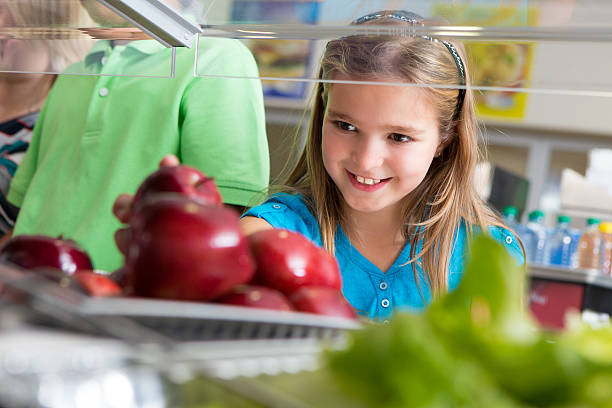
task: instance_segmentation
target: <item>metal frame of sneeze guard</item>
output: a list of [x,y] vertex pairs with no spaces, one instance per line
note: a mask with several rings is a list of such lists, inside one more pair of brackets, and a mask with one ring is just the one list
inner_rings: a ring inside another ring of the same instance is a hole
[[196,34],[201,32],[202,30],[199,26],[192,23],[180,14],[159,0],[97,0],[133,24],[141,29],[166,47],[184,47],[191,48]]

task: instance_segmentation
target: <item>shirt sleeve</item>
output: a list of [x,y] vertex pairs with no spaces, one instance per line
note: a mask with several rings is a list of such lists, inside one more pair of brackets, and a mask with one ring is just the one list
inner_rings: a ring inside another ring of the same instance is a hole
[[31,140],[26,152],[18,167],[10,184],[7,199],[11,204],[19,208],[22,206],[26,193],[33,177],[37,169],[40,141],[47,105],[52,98],[53,88],[47,97],[47,101],[43,107],[39,115],[33,130]]
[[316,220],[308,213],[304,209],[302,205],[295,206],[297,199],[293,198],[282,197],[272,197],[265,202],[252,208],[242,215],[242,217],[249,216],[263,219],[275,228],[279,228],[288,230],[299,233],[310,239],[313,243],[322,247],[322,243]]
[[525,258],[523,249],[521,244],[517,237],[509,230],[501,227],[494,226],[489,228],[492,237],[501,244],[502,244],[512,257],[516,260],[518,265],[523,265],[525,262]]
[[181,161],[199,168],[214,178],[226,203],[245,206],[251,206],[262,198],[261,194],[268,186],[270,168],[268,146],[265,127],[265,117],[262,90],[256,63],[250,51],[239,41],[231,39],[211,39],[201,40],[198,61],[198,74],[204,77],[194,77],[185,91],[181,103]]
[[[16,214],[12,205],[8,202],[7,197],[13,177],[24,155],[28,145],[28,142],[24,140],[18,140],[13,143],[2,146],[2,155],[0,158],[0,205],[1,209],[0,214],[0,233],[4,234],[10,230],[13,226],[16,218]],[[23,132],[30,132],[24,129]]]

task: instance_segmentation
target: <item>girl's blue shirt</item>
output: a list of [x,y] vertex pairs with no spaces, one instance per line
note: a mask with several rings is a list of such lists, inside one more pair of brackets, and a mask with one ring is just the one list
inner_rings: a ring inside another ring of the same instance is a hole
[[[373,319],[382,320],[390,318],[395,310],[406,310],[417,311],[423,309],[431,300],[431,292],[424,282],[421,268],[417,264],[417,270],[421,278],[418,287],[411,266],[406,264],[410,259],[410,243],[406,244],[399,256],[387,271],[383,272],[366,258],[353,246],[339,225],[335,237],[336,255],[342,275],[342,293],[359,315]],[[319,246],[323,246],[318,223],[300,196],[281,193],[271,197],[264,203],[252,208],[243,215],[262,218],[276,228],[281,228],[301,233]],[[467,235],[465,223],[460,223],[455,238],[449,266],[448,283],[449,290],[454,290],[462,279],[464,268],[464,257]],[[507,250],[520,264],[524,263],[524,255],[516,238],[509,230],[499,227],[490,227],[491,236],[504,245]]]

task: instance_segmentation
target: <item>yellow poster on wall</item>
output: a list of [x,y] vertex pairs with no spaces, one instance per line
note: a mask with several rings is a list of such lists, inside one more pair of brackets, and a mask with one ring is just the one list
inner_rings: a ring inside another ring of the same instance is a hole
[[[524,90],[529,88],[535,43],[525,42],[469,40],[464,42],[471,72],[471,78],[475,98],[477,114],[484,119],[520,121],[525,117],[528,95]],[[486,27],[533,26],[537,24],[537,8],[517,5],[512,6],[502,5],[490,6],[465,4],[459,5],[440,4],[433,7],[433,15],[444,17],[451,25]]]

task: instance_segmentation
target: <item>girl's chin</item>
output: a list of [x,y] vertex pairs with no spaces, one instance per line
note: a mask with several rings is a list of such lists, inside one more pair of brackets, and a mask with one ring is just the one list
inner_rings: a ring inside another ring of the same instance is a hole
[[344,204],[347,210],[360,213],[377,213],[389,207],[382,204],[380,201],[370,200],[348,200],[344,199]]

